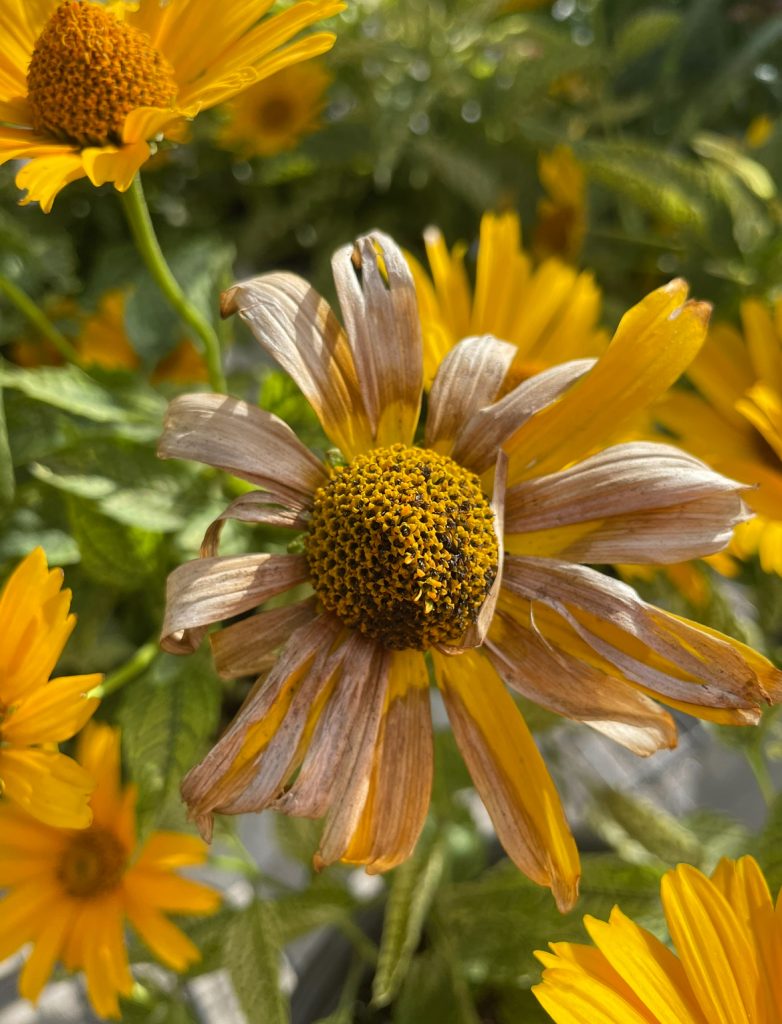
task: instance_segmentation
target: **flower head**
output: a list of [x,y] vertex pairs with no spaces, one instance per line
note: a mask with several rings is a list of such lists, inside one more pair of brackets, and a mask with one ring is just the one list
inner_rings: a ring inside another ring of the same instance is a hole
[[[334,275],[346,328],[308,283],[289,273],[274,273],[235,286],[224,295],[224,313],[240,313],[261,344],[296,381],[345,459],[343,466],[313,456],[280,419],[244,402],[214,394],[181,396],[170,405],[158,453],[221,467],[260,488],[238,497],[206,532],[200,557],[170,575],[162,642],[169,652],[190,653],[216,621],[246,616],[210,636],[218,670],[226,677],[265,673],[209,756],[186,776],[182,792],[201,830],[209,836],[214,812],[235,813],[274,807],[291,814],[327,818],[316,864],[342,859],[381,872],[407,858],[427,814],[432,774],[429,669],[443,695],[458,744],[506,851],[524,872],[553,890],[560,907],[572,906],[577,894],[578,858],[553,782],[506,686],[558,713],[586,722],[642,755],[675,744],[674,721],[650,697],[697,715],[735,724],[756,721],[761,700],[782,698],[782,677],[767,661],[737,642],[645,604],[629,587],[586,566],[590,563],[675,561],[721,548],[744,513],[737,485],[676,448],[635,442],[601,450],[601,442],[673,382],[702,342],[708,313],[678,281],[653,293],[626,315],[602,359],[570,361],[506,390],[516,348],[487,335],[455,345],[432,381],[421,445],[415,445],[423,390],[423,352],[413,279],[393,240],[377,232],[334,254]],[[282,526],[303,534],[303,553],[218,556],[220,531],[228,519]],[[271,599],[307,581],[313,594],[281,606],[262,607]]]
[[326,91],[331,82],[331,75],[318,63],[313,61],[289,66],[246,90],[225,106],[226,121],[217,138],[220,145],[244,157],[260,156],[267,157],[295,148],[304,135],[319,130],[319,118],[325,103]]
[[85,695],[101,682],[101,675],[82,675],[49,679],[75,623],[75,615],[69,614],[71,591],[62,589],[63,570],[49,570],[43,549],[37,547],[16,567],[0,594],[0,798],[0,809],[10,801],[40,820],[56,827],[85,828],[93,820],[87,801],[95,783],[89,773],[56,749],[57,744],[72,737],[92,715],[99,701]]
[[344,9],[341,0],[299,0],[286,10],[266,18],[269,0],[253,0],[217,5],[205,0],[173,0],[165,5],[154,0],[98,2],[91,0],[44,0],[33,5],[17,0],[4,0],[0,8],[0,32],[9,42],[0,81],[0,162],[16,158],[29,160],[16,176],[17,185],[28,192],[23,202],[37,201],[47,213],[59,191],[69,182],[85,176],[96,186],[111,181],[120,192],[128,189],[137,170],[152,155],[151,140],[178,132],[184,120],[218,104],[285,67],[324,52],[333,45],[334,35],[323,31],[290,43],[299,31]]
[[170,969],[182,971],[201,956],[192,941],[167,919],[164,913],[207,914],[216,911],[220,898],[214,889],[176,875],[176,869],[204,862],[207,847],[196,836],[162,831],[153,832],[141,845],[137,840],[135,818],[135,788],[120,785],[120,752],[118,731],[104,724],[90,723],[80,738],[78,760],[98,783],[91,801],[94,817],[92,825],[85,830],[57,829],[36,822],[12,807],[0,807],[3,848],[0,860],[0,887],[8,890],[0,905],[0,958],[4,958],[29,942],[34,945],[20,976],[20,994],[36,1001],[58,960],[69,970],[84,970],[90,1000],[99,1016],[119,1017],[118,994],[129,995],[132,985],[123,930],[126,917],[151,952]]
[[557,1024],[707,1024],[775,1024],[782,1019],[782,989],[778,972],[782,957],[782,917],[774,905],[769,888],[756,861],[747,855],[736,861],[723,859],[710,877],[683,863],[662,878],[661,898],[674,951],[615,907],[607,923],[588,916],[583,920],[594,946],[566,943],[550,943],[551,952],[536,953],[545,968],[542,982],[531,990]]
[[[465,266],[466,246],[460,242],[449,252],[440,231],[432,226],[423,234],[432,279],[411,255],[407,259],[415,280],[423,332],[425,380],[429,384],[444,356],[462,339],[488,334],[515,345],[516,354],[511,378],[514,382],[569,359],[596,356],[604,351],[608,336],[597,326],[602,298],[591,273],[578,271],[553,255],[536,265],[522,247],[519,216],[510,212],[500,214],[485,213],[481,221],[474,290],[470,286]],[[581,173],[575,164],[571,174]]]
[[742,334],[729,324],[717,323],[710,332],[705,346],[687,373],[700,394],[672,392],[654,409],[655,415],[682,445],[720,471],[755,485],[745,498],[756,517],[737,528],[732,551],[743,559],[757,551],[764,570],[782,575],[782,299],[771,309],[759,299],[746,299],[741,305]]

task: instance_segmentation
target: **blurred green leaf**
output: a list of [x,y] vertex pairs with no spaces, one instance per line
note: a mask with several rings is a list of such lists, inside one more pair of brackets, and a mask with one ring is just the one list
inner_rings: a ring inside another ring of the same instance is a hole
[[118,715],[122,730],[123,751],[131,777],[139,787],[138,816],[145,828],[151,827],[175,805],[179,806],[179,788],[184,775],[199,759],[217,727],[220,703],[221,687],[207,652],[199,652],[185,659],[162,653],[144,674],[125,686]]
[[281,942],[285,944],[316,928],[329,925],[334,926],[350,919],[357,905],[355,900],[343,885],[325,874],[312,879],[308,888],[304,890],[283,895],[274,904],[278,919],[278,933]]
[[646,854],[645,859],[656,858],[671,866],[684,860],[699,867],[702,863],[702,851],[697,836],[671,815],[648,800],[637,797],[629,793],[604,787],[595,793],[590,819],[600,835],[628,859],[640,859],[627,849],[624,840],[628,839]]
[[771,893],[775,896],[782,888],[782,794],[780,794],[770,808],[766,824],[757,842],[756,856],[765,875]]
[[4,402],[2,393],[0,390],[0,512],[5,513],[13,501],[15,488],[15,484],[11,452],[9,444]]
[[276,916],[272,907],[259,900],[254,900],[246,909],[236,916],[225,934],[225,964],[229,970],[240,1005],[250,1021],[257,1021],[263,1024],[285,1024],[290,1019],[286,1007],[287,1001],[281,993],[279,982],[280,945],[276,930]]
[[73,536],[78,545],[84,570],[97,582],[121,592],[133,592],[148,584],[153,577],[161,575],[164,568],[162,538],[159,534],[119,523],[98,511],[92,503],[69,493],[66,498],[69,525]]
[[395,997],[408,969],[413,955],[420,942],[426,916],[442,879],[445,866],[445,851],[443,842],[420,839],[413,856],[395,870],[385,910],[384,925],[372,991],[372,1002],[377,1007],[387,1006]]
[[661,8],[649,8],[634,15],[622,25],[617,34],[614,45],[614,59],[620,67],[633,61],[666,43],[681,27],[682,17],[678,11]]
[[447,961],[440,953],[434,950],[427,950],[413,960],[406,975],[398,999],[393,1008],[393,1024],[460,1024],[464,1021],[467,1010],[455,988],[452,973]]

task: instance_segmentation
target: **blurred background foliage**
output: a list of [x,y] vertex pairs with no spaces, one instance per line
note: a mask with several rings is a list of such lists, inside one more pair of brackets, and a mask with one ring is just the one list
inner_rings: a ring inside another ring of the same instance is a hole
[[[728,320],[745,296],[782,296],[782,77],[782,11],[773,0],[699,0],[651,5],[620,0],[557,0],[553,5],[475,0],[352,0],[336,23],[337,45],[322,63],[330,79],[317,130],[283,151],[256,157],[227,147],[224,109],[201,115],[181,145],[163,147],[143,171],[146,191],[164,251],[190,299],[215,323],[219,291],[235,279],[282,266],[297,271],[333,300],[328,261],[333,250],[369,228],[380,227],[424,261],[422,231],[435,223],[449,243],[466,242],[470,267],[484,210],[518,210],[526,245],[542,256],[566,238],[564,257],[593,272],[603,292],[606,327],[652,288],[680,274]],[[13,165],[0,169],[5,204],[0,212],[0,373],[5,419],[0,422],[0,559],[4,575],[34,544],[43,544],[51,564],[64,565],[79,623],[62,662],[63,672],[109,672],[102,715],[122,724],[126,772],[139,785],[142,828],[183,823],[178,782],[239,705],[250,683],[218,681],[207,653],[184,661],[156,654],[167,571],[195,555],[205,528],[244,485],[200,466],[158,461],[154,451],[168,397],[197,387],[202,371],[179,324],[135,254],[116,194],[79,181],[62,191],[50,216],[14,205]],[[583,897],[577,911],[561,917],[549,897],[507,864],[474,820],[466,774],[447,731],[438,734],[438,772],[431,825],[412,860],[368,892],[357,886],[353,872],[338,867],[317,878],[309,867],[318,832],[305,821],[277,820],[277,843],[295,869],[296,884],[261,874],[228,822],[216,841],[216,865],[250,889],[213,919],[183,925],[204,950],[195,974],[227,966],[247,1018],[273,1024],[288,1013],[277,983],[280,949],[317,928],[329,928],[292,1003],[298,1021],[321,1016],[330,1023],[529,1022],[545,1019],[527,989],[539,976],[530,953],[553,939],[582,938],[581,914],[607,915],[613,904],[659,933],[658,881],[666,867],[682,859],[710,868],[721,854],[757,852],[774,891],[782,884],[782,809],[769,768],[782,757],[781,720],[771,712],[757,731],[710,730],[748,759],[770,810],[760,833],[713,811],[675,818],[659,806],[614,789],[594,791],[582,825],[585,852]],[[750,561],[730,583],[706,569],[709,596],[697,609],[662,576],[638,584],[645,597],[746,639],[777,658],[782,644],[782,583]],[[281,415],[315,448],[326,445],[316,422],[288,380],[268,365],[240,324],[219,323],[231,391]],[[127,1020],[197,1020],[184,989],[152,981],[125,1004]],[[114,355],[99,366],[66,364],[18,299],[19,288],[78,351],[90,323]],[[546,187],[545,155],[564,144],[584,175],[583,193]],[[225,552],[258,547],[258,535],[228,525]],[[557,725],[554,742],[566,777],[570,727]],[[264,548],[284,551],[287,536],[266,530]],[[541,714],[534,721],[546,738],[553,723]]]

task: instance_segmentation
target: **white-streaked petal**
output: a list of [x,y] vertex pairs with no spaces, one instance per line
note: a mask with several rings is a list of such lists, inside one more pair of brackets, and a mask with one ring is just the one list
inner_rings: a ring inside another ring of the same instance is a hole
[[211,634],[210,639],[215,667],[220,676],[225,679],[256,675],[272,667],[277,657],[276,651],[289,637],[293,632],[316,616],[315,597],[300,602],[260,612]]
[[223,316],[239,313],[261,345],[294,380],[316,412],[328,437],[350,458],[372,447],[372,431],[348,339],[326,301],[303,279],[293,274],[280,272],[264,275],[235,285],[222,295],[221,310]]
[[310,574],[306,560],[302,555],[249,554],[237,556],[195,559],[176,568],[168,577],[165,615],[161,637],[161,646],[171,653],[190,653],[197,648],[210,625],[248,610],[308,579]]
[[676,746],[676,728],[670,715],[652,700],[629,685],[554,647],[534,627],[534,617],[530,629],[502,611],[495,618],[484,649],[504,682],[525,698],[548,710],[588,725],[626,747],[639,756],[647,756],[658,750]]
[[289,426],[276,416],[240,400],[217,394],[184,394],[173,400],[168,408],[158,450],[159,457],[195,460],[231,473],[268,490],[279,498],[298,496],[308,501],[314,490],[326,482],[327,476],[323,466],[301,443]]
[[446,355],[439,367],[430,390],[426,424],[425,446],[449,455],[454,438],[466,422],[482,408],[494,402],[507,372],[517,353],[517,347],[488,335],[464,338]]
[[373,233],[335,251],[332,262],[335,285],[352,350],[361,390],[369,415],[376,444],[381,447],[397,443],[411,444],[419,417],[423,382],[423,350],[414,283],[402,253],[390,237],[380,232]]
[[489,468],[496,457],[496,451],[534,414],[557,399],[569,387],[591,369],[596,361],[591,359],[580,359],[556,366],[524,381],[497,402],[479,409],[468,419],[457,433],[451,455],[459,463],[479,474]]
[[693,456],[668,446],[643,441],[611,447],[561,472],[522,482],[508,491],[506,517],[509,550],[517,554],[550,555],[583,562],[673,563],[720,551],[730,540],[733,527],[749,516],[739,494],[744,485],[721,476]]

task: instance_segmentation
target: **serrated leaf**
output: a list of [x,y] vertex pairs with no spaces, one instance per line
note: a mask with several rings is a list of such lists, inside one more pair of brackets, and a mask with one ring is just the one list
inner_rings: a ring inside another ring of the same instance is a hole
[[626,22],[617,33],[614,48],[615,60],[620,67],[661,46],[673,36],[681,26],[682,18],[677,11],[650,8],[635,15]]
[[413,955],[420,942],[425,919],[442,879],[445,865],[445,850],[442,842],[430,843],[419,839],[415,854],[395,870],[386,906],[383,931],[372,992],[372,1004],[378,1007],[387,1006],[395,997],[408,969]]
[[225,964],[229,971],[239,1002],[249,1021],[265,1024],[287,1024],[289,1017],[287,1002],[280,989],[279,978],[280,946],[276,930],[276,918],[273,907],[257,899],[236,917],[225,933]]
[[66,495],[66,506],[71,533],[79,548],[82,566],[87,574],[97,582],[122,592],[133,592],[148,584],[151,578],[160,575],[164,567],[162,555],[162,539],[159,534],[122,524],[104,515],[90,502],[72,495]]
[[131,777],[139,787],[138,816],[145,828],[151,827],[173,804],[179,805],[179,788],[183,775],[200,757],[217,726],[220,702],[221,687],[207,654],[201,652],[186,659],[161,654],[147,672],[124,688],[119,714],[125,758]]

